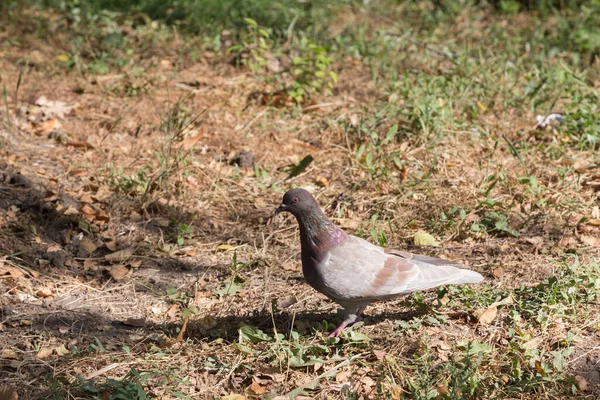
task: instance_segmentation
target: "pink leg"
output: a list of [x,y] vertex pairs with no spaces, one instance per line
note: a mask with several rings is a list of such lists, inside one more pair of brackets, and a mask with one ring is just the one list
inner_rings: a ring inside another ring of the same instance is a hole
[[328,338],[337,337],[341,334],[342,331],[346,328],[347,324],[348,323],[342,322],[335,330],[328,335]]

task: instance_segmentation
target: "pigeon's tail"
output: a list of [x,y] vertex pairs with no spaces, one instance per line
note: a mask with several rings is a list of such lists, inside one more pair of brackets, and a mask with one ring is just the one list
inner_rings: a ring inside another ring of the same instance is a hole
[[461,270],[463,273],[461,277],[460,277],[451,283],[456,284],[473,284],[478,283],[484,280],[483,276],[477,272],[470,270]]

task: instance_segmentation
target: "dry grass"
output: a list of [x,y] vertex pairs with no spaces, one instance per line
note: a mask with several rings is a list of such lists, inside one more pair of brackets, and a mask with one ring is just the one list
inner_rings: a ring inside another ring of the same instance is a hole
[[[374,80],[372,65],[349,56],[335,65],[340,81],[333,95],[316,96],[310,105],[279,108],[251,100],[253,93],[270,90],[246,68],[233,67],[209,52],[199,60],[181,59],[178,50],[186,41],[180,38],[169,41],[168,50],[145,60],[137,74],[127,70],[97,76],[59,69],[50,44],[37,42],[40,59],[26,69],[17,64],[25,49],[4,47],[12,56],[0,63],[8,113],[1,137],[4,179],[0,186],[1,268],[16,267],[0,279],[3,341],[0,347],[2,381],[15,387],[23,398],[87,398],[77,377],[98,379],[101,399],[118,390],[143,390],[155,398],[218,398],[236,393],[250,398],[301,393],[320,398],[559,398],[566,396],[596,397],[598,393],[598,229],[598,152],[579,149],[558,130],[536,131],[534,110],[508,105],[504,86],[526,84],[523,78],[507,75],[506,82],[494,78],[494,70],[480,79],[497,84],[496,97],[455,97],[454,115],[432,114],[433,124],[406,119],[409,100],[390,93],[389,70]],[[486,276],[485,284],[472,288],[433,292],[369,307],[367,321],[338,342],[323,338],[323,321],[334,321],[336,306],[304,284],[300,268],[298,233],[291,218],[279,218],[267,223],[284,190],[295,185],[310,187],[329,216],[344,228],[372,240],[383,232],[387,245],[460,260]],[[50,136],[33,119],[40,110],[33,105],[41,95],[74,107]],[[451,62],[409,43],[403,65],[441,76],[453,67]],[[385,134],[392,125],[401,125],[398,139],[371,147],[382,174],[365,165],[365,155],[356,156],[361,143],[374,143],[365,131]],[[506,230],[471,229],[493,212],[509,218]],[[443,246],[417,249],[411,242],[416,230],[431,232]],[[253,343],[242,340],[239,328],[253,325],[275,339]],[[479,323],[476,312],[509,297],[490,324]],[[254,153],[254,164],[243,168],[229,162],[243,149]],[[296,177],[286,179],[291,167],[310,154],[316,160]],[[243,282],[238,293],[219,295],[239,275]],[[562,368],[551,366],[562,349],[571,349]],[[176,341],[188,308],[194,308],[182,340]],[[104,256],[128,248],[134,253],[112,261]],[[473,122],[462,107],[480,109]],[[521,179],[534,176],[539,190]],[[87,253],[84,239],[92,240],[95,249]],[[401,168],[385,157],[399,155]],[[486,348],[472,350],[466,342],[474,342]],[[145,378],[133,376],[131,370],[144,371]],[[556,286],[537,286],[555,278]],[[541,303],[541,294],[557,291]],[[70,144],[59,142],[67,134]]]

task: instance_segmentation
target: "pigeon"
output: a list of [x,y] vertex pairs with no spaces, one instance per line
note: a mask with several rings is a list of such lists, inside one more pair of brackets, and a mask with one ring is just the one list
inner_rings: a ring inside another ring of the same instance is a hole
[[284,212],[288,212],[295,216],[300,228],[301,256],[303,275],[310,286],[340,305],[343,309],[343,322],[328,337],[337,337],[347,327],[360,320],[367,305],[373,302],[391,299],[417,291],[429,289],[448,284],[472,284],[481,282],[484,278],[481,274],[467,269],[451,261],[377,246],[361,238],[349,234],[333,223],[327,218],[312,195],[305,189],[297,188],[285,192],[281,205],[275,210],[274,215]]

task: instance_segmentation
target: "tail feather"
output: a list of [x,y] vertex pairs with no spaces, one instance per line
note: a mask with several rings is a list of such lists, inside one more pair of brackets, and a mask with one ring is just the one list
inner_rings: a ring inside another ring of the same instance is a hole
[[460,277],[456,280],[451,283],[453,284],[473,284],[478,283],[484,280],[483,276],[477,272],[470,270],[461,270],[463,273],[461,277]]

